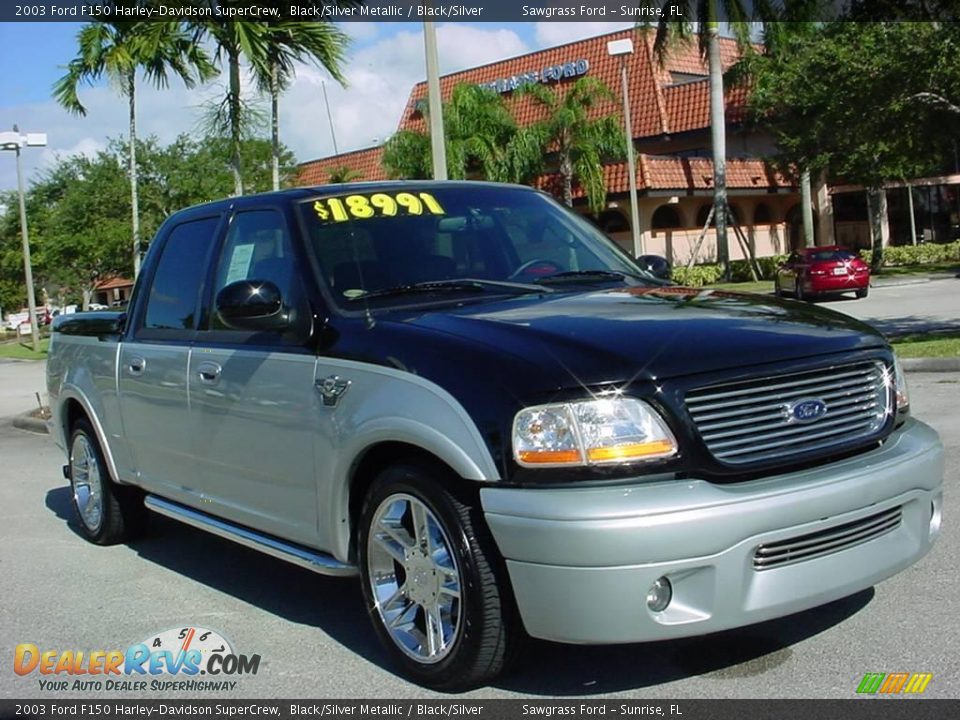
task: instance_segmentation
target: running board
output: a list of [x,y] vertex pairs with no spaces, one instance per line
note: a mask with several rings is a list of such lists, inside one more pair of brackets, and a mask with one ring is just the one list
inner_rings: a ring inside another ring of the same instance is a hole
[[147,495],[144,500],[146,507],[155,512],[230,540],[272,556],[295,564],[321,574],[335,576],[353,576],[358,574],[357,568],[339,561],[329,555],[281,540],[209,515],[180,504],[152,495]]

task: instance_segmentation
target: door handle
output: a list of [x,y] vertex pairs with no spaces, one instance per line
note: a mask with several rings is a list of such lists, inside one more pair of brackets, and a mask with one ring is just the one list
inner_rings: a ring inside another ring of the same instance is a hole
[[146,361],[144,358],[137,356],[133,356],[128,359],[127,368],[130,374],[138,376],[142,374],[146,366]]
[[197,370],[197,376],[202,383],[210,385],[216,384],[219,380],[222,371],[222,367],[218,363],[208,361],[200,364]]

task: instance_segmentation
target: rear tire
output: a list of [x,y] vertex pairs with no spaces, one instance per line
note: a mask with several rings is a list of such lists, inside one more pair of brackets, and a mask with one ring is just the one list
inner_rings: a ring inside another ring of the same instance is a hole
[[868,297],[869,291],[869,286],[864,288],[856,291],[856,298],[861,299]]
[[136,488],[118,485],[111,479],[106,461],[96,435],[88,420],[80,419],[73,425],[69,445],[70,481],[72,496],[72,506],[83,536],[90,542],[101,545],[109,545],[126,542],[142,532],[146,524],[147,515],[142,492]]
[[503,670],[517,638],[512,599],[497,551],[479,510],[446,490],[454,480],[438,469],[417,463],[402,463],[383,470],[370,488],[360,515],[358,550],[364,596],[373,625],[382,643],[408,676],[421,684],[438,690],[459,691],[489,682]]

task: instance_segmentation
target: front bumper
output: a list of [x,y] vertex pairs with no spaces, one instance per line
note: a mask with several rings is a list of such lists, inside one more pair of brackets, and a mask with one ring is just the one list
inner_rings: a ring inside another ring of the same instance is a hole
[[[486,519],[505,561],[525,628],[534,637],[570,643],[626,643],[700,635],[788,615],[856,593],[910,566],[929,550],[939,530],[944,464],[943,449],[935,430],[911,418],[878,449],[820,467],[757,480],[721,485],[695,479],[649,482],[602,488],[482,489],[481,499]],[[875,538],[811,559],[760,570],[754,568],[756,548],[846,525],[900,507],[901,522]],[[673,601],[658,614],[647,609],[646,594],[656,579],[664,576],[672,583]]]

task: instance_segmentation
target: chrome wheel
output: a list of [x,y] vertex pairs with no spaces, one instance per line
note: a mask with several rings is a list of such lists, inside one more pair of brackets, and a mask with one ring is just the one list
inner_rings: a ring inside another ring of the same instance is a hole
[[83,434],[77,434],[70,452],[71,474],[74,503],[82,522],[93,533],[98,532],[103,520],[103,483],[100,465],[95,451],[88,437]]
[[396,646],[412,659],[422,663],[436,663],[446,657],[455,646],[461,627],[462,609],[461,598],[462,576],[451,542],[435,514],[420,500],[409,494],[394,494],[385,498],[377,508],[369,528],[367,547],[368,580],[375,607],[383,626]]

